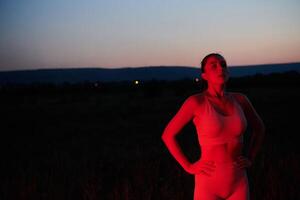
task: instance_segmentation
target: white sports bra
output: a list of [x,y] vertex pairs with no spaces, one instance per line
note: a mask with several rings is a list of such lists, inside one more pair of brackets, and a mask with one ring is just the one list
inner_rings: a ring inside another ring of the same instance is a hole
[[193,117],[193,122],[196,128],[197,133],[199,142],[201,146],[206,145],[214,145],[221,144],[229,142],[233,140],[238,141],[243,141],[243,134],[247,126],[247,122],[246,118],[242,109],[236,100],[231,96],[230,96],[233,100],[234,105],[232,113],[229,115],[224,115],[218,112],[214,107],[205,94],[204,96],[204,103],[205,103],[203,112],[202,112]]

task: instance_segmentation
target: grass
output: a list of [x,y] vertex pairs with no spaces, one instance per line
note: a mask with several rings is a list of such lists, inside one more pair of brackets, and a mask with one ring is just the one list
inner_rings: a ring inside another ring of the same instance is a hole
[[[175,200],[192,199],[194,183],[193,176],[187,174],[173,159],[160,139],[163,129],[188,96],[199,91],[196,85],[187,80],[175,82],[153,82],[134,88],[125,84],[103,89],[86,87],[64,88],[58,88],[41,87],[37,89],[30,87],[18,89],[2,87],[0,93],[0,107],[2,115],[1,147],[0,182],[0,199],[48,199],[58,200],[62,199],[83,200],[106,199],[116,200],[153,199],[171,199]],[[264,121],[267,129],[264,145],[253,167],[248,170],[251,193],[251,199],[274,200],[292,200],[299,199],[299,194],[297,186],[299,182],[299,150],[297,140],[298,121],[297,116],[300,99],[299,88],[287,77],[281,81],[288,80],[286,84],[280,85],[272,85],[274,77],[263,77],[266,84],[249,86],[252,81],[258,81],[256,76],[253,80],[248,78],[247,86],[238,84],[238,80],[227,90],[241,92],[247,95]],[[183,130],[178,139],[184,151],[190,160],[194,160],[199,156],[200,152],[194,127],[190,122]]]

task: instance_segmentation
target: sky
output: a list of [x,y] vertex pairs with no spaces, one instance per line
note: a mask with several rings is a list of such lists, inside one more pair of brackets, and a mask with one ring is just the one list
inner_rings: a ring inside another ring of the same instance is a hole
[[300,0],[173,0],[0,0],[0,70],[60,68],[95,67],[112,68],[150,66],[198,66],[204,56],[212,52],[221,53],[225,58],[229,66],[296,62],[300,62]]

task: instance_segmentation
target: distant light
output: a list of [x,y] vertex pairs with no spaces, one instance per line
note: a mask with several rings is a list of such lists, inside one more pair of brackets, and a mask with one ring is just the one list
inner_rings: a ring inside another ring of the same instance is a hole
[[138,79],[137,81],[136,79],[134,82],[135,85],[138,85],[139,83]]
[[201,80],[199,78],[195,78],[195,82],[199,82]]

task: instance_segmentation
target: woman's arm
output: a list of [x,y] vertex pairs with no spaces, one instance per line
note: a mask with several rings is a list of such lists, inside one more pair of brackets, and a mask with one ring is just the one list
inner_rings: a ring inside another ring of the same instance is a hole
[[170,121],[164,130],[162,135],[161,137],[162,139],[169,151],[172,155],[183,168],[187,171],[188,171],[189,167],[191,164],[188,160],[186,156],[185,156],[176,140],[176,135],[179,134],[180,130],[192,119],[194,115],[194,111],[197,104],[196,98],[193,96],[189,96],[191,97],[187,98],[179,110],[176,114]]
[[237,99],[242,107],[245,115],[248,122],[252,128],[252,131],[250,140],[249,149],[246,156],[250,159],[251,163],[252,162],[254,161],[256,156],[262,145],[263,140],[265,135],[265,128],[264,124],[262,120],[252,105],[249,99],[244,95],[239,93],[235,93],[235,95]]

